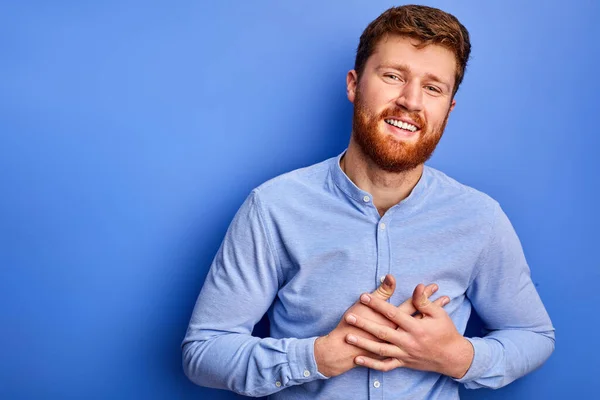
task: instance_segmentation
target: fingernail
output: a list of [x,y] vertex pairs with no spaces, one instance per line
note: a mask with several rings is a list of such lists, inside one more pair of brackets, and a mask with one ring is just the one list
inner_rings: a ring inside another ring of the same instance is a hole
[[367,294],[362,294],[360,298],[361,302],[364,303],[369,303],[371,299],[369,295]]
[[348,335],[347,337],[347,341],[350,343],[356,343],[357,341],[357,337],[353,335]]
[[449,299],[445,298],[444,298],[442,302],[443,306],[447,305],[449,303]]
[[364,364],[364,359],[360,357],[359,356],[356,360],[356,363],[361,365]]
[[432,294],[436,292],[437,292],[438,288],[437,284],[436,286],[435,284],[432,289]]
[[386,275],[383,283],[388,286],[392,286],[392,281],[389,275]]
[[357,323],[356,322],[356,317],[351,314],[350,314],[346,317],[346,321],[351,324]]

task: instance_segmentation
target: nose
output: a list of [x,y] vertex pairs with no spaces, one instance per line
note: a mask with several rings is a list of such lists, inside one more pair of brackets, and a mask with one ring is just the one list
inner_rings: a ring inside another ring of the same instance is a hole
[[419,84],[413,81],[414,82],[408,82],[400,88],[400,92],[396,100],[396,103],[409,111],[421,111],[423,107],[423,94]]

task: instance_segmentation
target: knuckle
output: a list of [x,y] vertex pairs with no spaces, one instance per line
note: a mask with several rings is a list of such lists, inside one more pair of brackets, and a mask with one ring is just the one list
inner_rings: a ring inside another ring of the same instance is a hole
[[405,350],[407,354],[414,355],[421,353],[419,352],[420,348],[418,344],[414,341],[408,341],[404,347],[404,351]]
[[396,318],[397,314],[396,309],[392,309],[387,311],[386,311],[385,315],[388,319],[392,319],[392,320]]
[[421,308],[425,308],[430,306],[431,304],[431,303],[428,298],[423,298],[425,299],[420,300],[419,304]]
[[388,356],[388,353],[385,347],[386,346],[381,345],[380,347],[379,345],[378,354],[379,356],[386,357]]
[[423,336],[425,333],[425,331],[420,327],[415,327],[413,331],[414,336],[417,337],[423,337]]
[[378,339],[386,341],[384,340],[386,340],[388,336],[386,331],[381,329],[377,331],[376,336]]

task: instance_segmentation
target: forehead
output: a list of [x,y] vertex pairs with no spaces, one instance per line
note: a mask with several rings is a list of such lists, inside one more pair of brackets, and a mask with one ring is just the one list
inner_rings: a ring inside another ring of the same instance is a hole
[[446,47],[436,44],[432,44],[421,47],[417,47],[420,43],[418,40],[404,36],[394,35],[390,35],[381,39],[377,44],[373,53],[367,62],[367,66],[373,68],[379,68],[383,66],[402,65],[410,67],[411,71],[417,75],[432,74],[438,76],[451,84],[454,83],[457,66],[457,62],[454,54]]

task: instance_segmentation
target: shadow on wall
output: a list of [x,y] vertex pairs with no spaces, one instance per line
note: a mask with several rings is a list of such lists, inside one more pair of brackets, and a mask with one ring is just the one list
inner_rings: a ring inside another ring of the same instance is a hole
[[[177,386],[172,389],[177,398],[237,399],[246,398],[230,392],[200,387],[188,380],[182,370],[180,345],[185,333],[198,294],[229,224],[251,189],[259,185],[266,180],[279,174],[316,163],[337,155],[347,146],[351,128],[352,105],[346,99],[341,79],[326,79],[332,87],[324,87],[315,82],[315,90],[320,95],[329,94],[331,98],[326,104],[332,105],[330,110],[315,109],[310,111],[315,117],[310,128],[314,128],[303,143],[304,148],[300,153],[295,149],[273,149],[272,165],[276,165],[275,171],[269,171],[269,176],[263,176],[255,170],[249,170],[238,188],[233,187],[227,190],[228,198],[216,200],[219,206],[215,214],[211,212],[211,217],[192,229],[192,234],[197,240],[187,240],[194,244],[183,251],[190,256],[179,266],[178,279],[173,280],[166,296],[167,302],[161,306],[164,312],[155,314],[159,318],[150,324],[157,327],[156,340],[148,341],[157,347],[146,349],[153,359],[147,362],[160,364],[163,375],[169,376],[168,382],[174,382]],[[261,337],[269,337],[269,323],[266,314],[254,328],[253,335]],[[331,74],[339,75],[339,68]],[[319,137],[319,143],[314,142],[315,137]],[[219,170],[219,166],[215,165],[215,170]],[[257,160],[257,166],[262,160]],[[202,204],[201,198],[197,204]],[[307,106],[313,103],[307,102]]]

